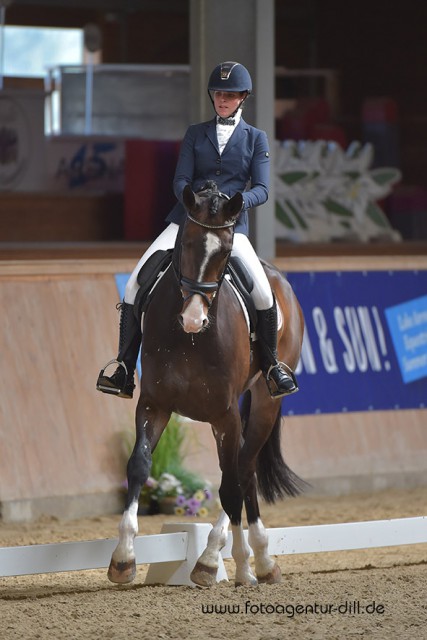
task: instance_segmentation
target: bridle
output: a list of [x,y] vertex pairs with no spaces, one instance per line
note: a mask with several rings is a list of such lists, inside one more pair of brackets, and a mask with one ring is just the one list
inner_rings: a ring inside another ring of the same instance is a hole
[[199,226],[209,229],[223,229],[233,227],[236,223],[237,222],[233,221],[226,223],[222,225],[211,225],[204,223],[201,222],[194,218],[187,212],[187,218]]
[[[196,294],[201,296],[204,300],[209,308],[210,308],[222,282],[228,262],[229,256],[228,257],[222,273],[218,281],[208,282],[202,282],[188,278],[182,275],[181,270],[181,250],[180,248],[179,259],[179,269],[174,269],[181,289],[185,289],[189,294],[183,297],[184,303]],[[199,226],[207,229],[214,230],[233,228],[233,235],[236,220],[231,221],[218,225],[208,224],[200,221],[195,218],[187,211],[187,219]],[[221,192],[213,191],[202,191],[197,195],[202,196],[206,194],[216,195],[223,199],[230,200],[229,196]]]

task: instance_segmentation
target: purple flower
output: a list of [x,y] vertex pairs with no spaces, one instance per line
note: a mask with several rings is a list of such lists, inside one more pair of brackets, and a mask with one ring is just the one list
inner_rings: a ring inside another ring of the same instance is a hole
[[184,495],[181,495],[177,496],[175,504],[178,506],[182,506],[186,504],[186,500]]
[[209,501],[213,498],[212,493],[209,489],[205,488],[204,490],[205,498],[208,502]]
[[197,514],[198,508],[198,507],[191,506],[187,504],[187,515],[189,516],[193,516]]
[[196,513],[200,506],[201,506],[201,502],[198,500],[194,498],[190,498],[187,502],[187,505],[188,509],[194,513]]

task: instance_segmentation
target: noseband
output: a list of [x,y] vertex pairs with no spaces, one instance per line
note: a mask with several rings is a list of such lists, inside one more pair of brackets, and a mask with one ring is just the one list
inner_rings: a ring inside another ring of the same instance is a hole
[[[200,295],[205,301],[209,309],[211,307],[213,300],[219,288],[224,276],[226,265],[225,266],[222,275],[218,281],[210,282],[202,282],[188,278],[187,278],[181,274],[181,267],[179,267],[179,273],[176,274],[181,288],[188,291],[188,295],[184,297],[184,303],[195,294]],[[188,219],[197,225],[204,228],[214,230],[230,228],[234,228],[236,221],[229,222],[219,225],[212,225],[201,222],[196,219],[187,212],[187,219]],[[222,198],[229,200],[229,196],[221,192],[209,192],[212,195],[217,195]],[[208,192],[201,192],[197,195],[201,196],[204,195]],[[210,299],[208,294],[213,295]],[[181,263],[181,258],[178,262]]]

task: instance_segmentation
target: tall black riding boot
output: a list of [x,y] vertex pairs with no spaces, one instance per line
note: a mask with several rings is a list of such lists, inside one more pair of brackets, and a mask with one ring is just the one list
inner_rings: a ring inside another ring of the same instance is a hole
[[284,363],[278,362],[277,345],[277,311],[275,299],[272,307],[266,310],[257,311],[258,320],[257,333],[261,349],[261,369],[265,377],[271,397],[278,397],[291,394],[298,390],[298,385],[293,371]]
[[[123,398],[132,398],[135,387],[134,380],[134,373],[142,336],[140,326],[134,314],[134,305],[123,302],[120,306],[121,311],[120,324],[119,352],[117,359],[109,362],[101,371],[98,378],[96,388],[105,393],[116,395]],[[103,374],[108,365],[115,363],[119,365],[110,377]]]

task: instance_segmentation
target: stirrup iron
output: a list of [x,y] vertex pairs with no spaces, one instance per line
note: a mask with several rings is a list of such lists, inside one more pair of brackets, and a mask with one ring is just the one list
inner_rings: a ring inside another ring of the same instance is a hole
[[111,394],[116,396],[122,393],[128,381],[128,370],[126,364],[122,361],[117,360],[119,359],[113,359],[108,362],[100,372],[98,377],[98,381],[102,377],[104,377],[104,372],[110,365],[115,364],[124,368],[126,377],[125,382],[122,389],[116,389],[110,386],[105,386],[97,382],[96,389],[105,393]]
[[[271,397],[275,398],[278,397],[282,397],[296,393],[299,389],[298,383],[295,374],[291,368],[285,363],[281,361],[277,361],[275,364],[271,364],[265,374],[266,383],[270,393]],[[288,392],[284,393],[278,391],[276,384],[270,374],[272,370],[277,368],[283,369],[286,374],[291,378],[294,384],[295,388]]]

